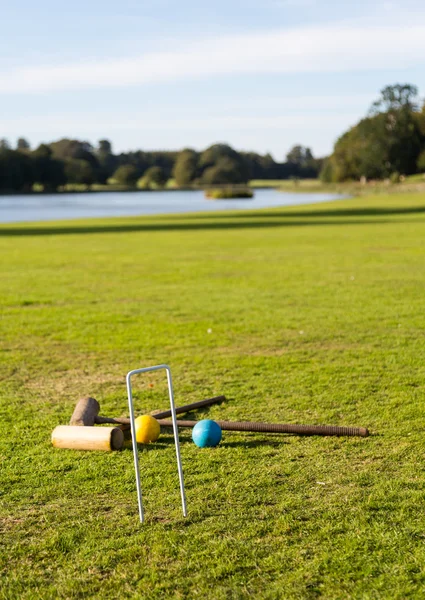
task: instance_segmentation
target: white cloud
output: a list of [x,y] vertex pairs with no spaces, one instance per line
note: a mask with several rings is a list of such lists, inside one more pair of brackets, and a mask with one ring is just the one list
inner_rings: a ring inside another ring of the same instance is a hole
[[167,83],[221,75],[240,74],[319,72],[337,72],[382,69],[399,69],[425,64],[425,24],[414,25],[382,26],[346,25],[322,27],[305,27],[228,36],[193,42],[177,49],[151,53],[132,58],[90,61],[78,63],[35,66],[0,72],[0,94],[15,93],[50,92],[65,90],[79,90],[98,88],[126,87],[154,83]]

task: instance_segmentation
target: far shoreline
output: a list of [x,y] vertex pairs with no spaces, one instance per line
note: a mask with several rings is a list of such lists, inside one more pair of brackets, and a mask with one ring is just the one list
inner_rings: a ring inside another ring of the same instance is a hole
[[221,184],[206,186],[185,186],[177,187],[171,186],[159,188],[141,188],[107,184],[94,184],[89,187],[76,186],[69,189],[50,190],[46,191],[42,190],[0,191],[0,197],[13,197],[18,196],[37,197],[75,195],[88,194],[92,195],[101,194],[124,193],[135,194],[142,193],[153,194],[165,192],[173,193],[182,192],[204,192],[209,189],[226,188],[232,187],[237,188],[249,188],[253,190],[265,190],[272,189],[278,192],[310,194],[321,193],[329,193],[342,195],[359,196],[384,193],[389,194],[404,192],[412,193],[425,191],[425,174],[420,177],[416,176],[408,177],[401,183],[392,183],[388,180],[372,180],[365,183],[358,181],[349,181],[338,183],[324,183],[318,179],[302,179],[296,180],[292,179],[272,180],[252,180],[247,184]]
[[164,194],[159,189],[157,194],[124,194],[120,192],[101,194],[62,193],[50,195],[44,194],[34,194],[18,196],[0,196],[0,220],[1,224],[23,222],[35,222],[57,220],[71,220],[85,218],[149,216],[171,214],[181,214],[203,212],[255,210],[324,202],[341,199],[347,199],[347,195],[329,193],[295,193],[268,188],[255,191],[254,198],[223,199],[214,203],[206,198],[202,190],[178,190],[173,194]]

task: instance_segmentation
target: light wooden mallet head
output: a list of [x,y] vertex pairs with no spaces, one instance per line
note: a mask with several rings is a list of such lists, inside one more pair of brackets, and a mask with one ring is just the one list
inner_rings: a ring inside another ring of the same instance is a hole
[[87,450],[102,450],[107,451],[118,450],[123,447],[124,439],[123,431],[118,427],[95,427],[95,421],[100,409],[99,403],[93,398],[89,397],[80,399],[73,413],[70,421],[70,425],[56,427],[52,434],[52,443],[54,447],[61,448]]
[[79,400],[75,408],[70,420],[70,425],[81,426],[95,426],[96,418],[99,413],[100,409],[100,405],[98,401],[91,397],[87,397]]
[[64,426],[57,426],[52,433],[52,443],[54,447],[59,448],[86,450],[101,450],[106,451],[119,450],[123,447],[124,437],[122,430],[117,427],[101,427],[89,426],[68,425]]

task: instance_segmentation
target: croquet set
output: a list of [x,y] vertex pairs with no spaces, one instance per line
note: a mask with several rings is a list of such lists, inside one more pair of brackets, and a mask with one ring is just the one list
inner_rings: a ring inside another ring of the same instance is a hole
[[[223,402],[226,398],[222,395],[200,401],[179,407],[175,407],[171,370],[167,364],[133,370],[127,374],[126,379],[130,418],[99,416],[100,406],[96,399],[89,397],[79,400],[71,417],[69,425],[57,426],[52,433],[52,442],[54,447],[81,450],[121,450],[127,442],[132,444],[140,522],[144,522],[144,516],[139,467],[138,444],[147,444],[157,441],[162,428],[172,428],[174,437],[183,515],[187,516],[183,473],[178,434],[178,428],[192,428],[192,440],[199,448],[218,446],[222,438],[222,431],[254,432],[259,433],[334,436],[356,436],[367,437],[369,433],[367,428],[359,427],[345,427],[321,425],[305,425],[252,422],[234,422],[205,419],[199,421],[189,420],[177,420],[177,415]],[[168,410],[157,410],[148,415],[135,416],[132,389],[132,376],[158,370],[166,370],[170,405]],[[96,427],[96,425],[111,425],[107,427]]]

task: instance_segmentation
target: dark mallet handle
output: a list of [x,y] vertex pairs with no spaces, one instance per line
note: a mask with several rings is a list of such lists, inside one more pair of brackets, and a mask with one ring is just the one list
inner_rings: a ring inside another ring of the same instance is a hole
[[[256,422],[238,422],[216,421],[223,430],[269,433],[284,433],[304,435],[341,436],[357,436],[366,437],[370,434],[367,428],[343,427],[336,426],[316,425],[273,424]],[[194,427],[198,421],[181,420],[177,420],[178,427],[187,428]],[[172,420],[161,420],[160,425],[164,427],[172,427]]]
[[[219,396],[215,397],[192,403],[184,406],[178,407],[177,406],[175,410],[176,414],[179,414],[214,404],[219,403],[226,400],[226,398],[223,394]],[[171,410],[169,409],[161,412],[153,413],[151,414],[157,419],[164,419],[171,416]]]
[[[180,414],[203,407],[207,406],[224,401],[227,398],[223,395],[207,399],[176,408],[176,414]],[[108,417],[96,416],[95,419],[95,423],[98,424],[110,423],[115,424],[130,425],[130,419],[124,417],[112,418]],[[167,410],[151,414],[157,419],[162,419],[171,416],[171,410]]]

